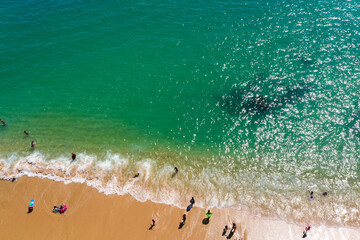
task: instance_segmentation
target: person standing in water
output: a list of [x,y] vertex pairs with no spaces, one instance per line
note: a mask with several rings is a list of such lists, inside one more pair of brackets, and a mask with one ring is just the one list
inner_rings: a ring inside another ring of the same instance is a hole
[[195,203],[194,197],[192,197],[190,201],[190,202],[193,206]]
[[29,132],[25,130],[24,133],[24,134],[29,135]]
[[72,153],[72,160],[74,161],[76,158],[76,154],[74,153]]
[[36,142],[32,141],[31,144],[31,148],[35,148]]

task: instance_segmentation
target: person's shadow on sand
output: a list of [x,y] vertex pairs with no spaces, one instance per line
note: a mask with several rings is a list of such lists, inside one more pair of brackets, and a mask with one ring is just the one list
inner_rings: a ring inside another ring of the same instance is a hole
[[186,224],[184,222],[180,222],[178,229],[180,229]]
[[234,234],[234,232],[232,230],[227,237],[227,239],[231,239]]
[[27,214],[31,213],[33,211],[33,207],[28,207],[28,211]]
[[210,218],[204,218],[202,222],[205,226],[206,225],[209,223]]

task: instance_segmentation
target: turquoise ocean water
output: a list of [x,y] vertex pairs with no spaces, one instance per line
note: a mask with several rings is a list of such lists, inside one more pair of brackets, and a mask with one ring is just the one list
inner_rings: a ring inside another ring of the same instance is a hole
[[[237,208],[264,217],[279,218],[300,223],[310,222],[339,226],[360,227],[360,163],[359,159],[360,117],[360,17],[358,1],[323,0],[297,1],[258,0],[162,1],[58,1],[23,0],[19,1],[1,1],[0,7],[0,117],[8,124],[0,129],[0,173],[2,177],[29,175],[65,181],[85,182],[107,193],[131,194],[140,200],[149,199],[185,207],[192,195],[200,206]],[[77,160],[71,163],[71,152],[77,152]],[[37,142],[35,150],[30,149],[31,140]],[[308,191],[314,191],[315,198],[310,201]],[[131,178],[136,172],[140,172],[140,178]],[[325,198],[320,194],[325,191],[330,192]],[[24,135],[23,130],[30,131],[30,136]],[[174,176],[174,166],[180,170]]]

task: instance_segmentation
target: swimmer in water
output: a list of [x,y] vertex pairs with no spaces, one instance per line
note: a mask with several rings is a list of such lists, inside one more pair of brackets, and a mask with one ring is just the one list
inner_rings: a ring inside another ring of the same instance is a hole
[[29,135],[29,132],[25,130],[24,133],[24,134]]
[[34,148],[36,144],[36,142],[32,141],[31,144],[31,148]]

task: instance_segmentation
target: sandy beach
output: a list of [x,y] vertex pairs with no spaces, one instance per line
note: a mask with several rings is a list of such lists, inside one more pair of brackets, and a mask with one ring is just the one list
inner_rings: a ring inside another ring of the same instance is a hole
[[[150,202],[139,202],[129,195],[122,196],[114,195],[106,195],[84,184],[75,183],[67,184],[46,179],[23,177],[14,182],[8,181],[0,181],[0,235],[2,239],[12,240],[23,239],[149,239],[259,239],[302,239],[303,226],[288,224],[283,221],[268,220],[247,215],[239,211],[231,209],[212,209],[213,215],[207,225],[203,224],[206,210],[196,207],[189,211],[173,206]],[[337,239],[356,240],[360,235],[360,231],[346,228],[329,228],[322,226],[313,226],[308,235],[307,239]],[[236,232],[231,238],[227,238],[229,232],[228,230],[226,236],[222,236],[222,232],[225,225],[229,226],[234,222],[237,226]],[[67,204],[68,209],[63,215],[52,213],[53,205]],[[36,199],[33,213],[26,214],[30,199]],[[183,214],[188,214],[183,228],[179,229]],[[153,218],[157,224],[149,231]]]

